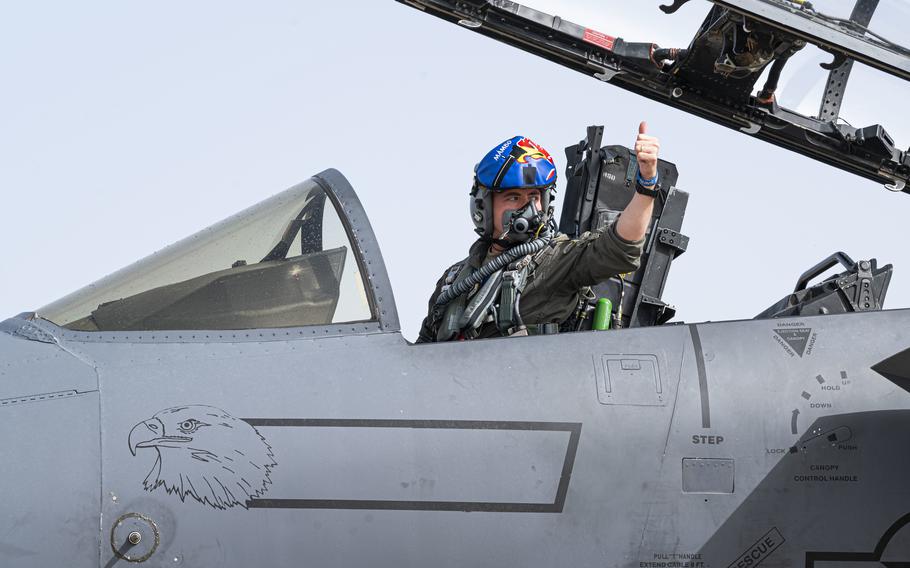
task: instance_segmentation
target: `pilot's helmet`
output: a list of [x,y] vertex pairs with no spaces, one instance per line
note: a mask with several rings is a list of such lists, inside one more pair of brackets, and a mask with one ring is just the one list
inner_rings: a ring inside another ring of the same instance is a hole
[[492,192],[510,189],[541,189],[541,208],[548,218],[552,217],[557,175],[554,160],[546,150],[525,136],[514,136],[491,149],[474,168],[474,183],[471,193],[470,207],[471,217],[476,227],[475,231],[483,237],[492,237],[493,228],[492,209]]

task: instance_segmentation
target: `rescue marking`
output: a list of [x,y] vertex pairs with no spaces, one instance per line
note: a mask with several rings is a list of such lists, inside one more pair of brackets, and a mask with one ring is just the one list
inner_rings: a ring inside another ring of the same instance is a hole
[[763,536],[739,557],[730,564],[727,568],[753,568],[757,566],[774,552],[785,540],[777,528],[773,527],[770,531]]

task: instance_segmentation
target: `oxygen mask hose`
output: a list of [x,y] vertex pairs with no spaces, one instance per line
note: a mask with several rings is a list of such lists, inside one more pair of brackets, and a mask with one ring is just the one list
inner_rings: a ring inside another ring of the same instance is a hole
[[476,285],[482,283],[491,275],[514,261],[523,257],[540,251],[550,242],[551,238],[549,232],[545,232],[543,236],[515,246],[499,254],[465,279],[456,282],[440,294],[435,301],[436,306],[443,306],[459,296],[470,290]]

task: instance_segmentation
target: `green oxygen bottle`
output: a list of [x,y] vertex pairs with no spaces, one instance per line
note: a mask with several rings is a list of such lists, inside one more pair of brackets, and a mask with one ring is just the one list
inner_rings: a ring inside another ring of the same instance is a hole
[[610,299],[606,298],[600,298],[597,302],[596,308],[594,313],[592,330],[607,330],[611,327],[612,307],[612,303]]

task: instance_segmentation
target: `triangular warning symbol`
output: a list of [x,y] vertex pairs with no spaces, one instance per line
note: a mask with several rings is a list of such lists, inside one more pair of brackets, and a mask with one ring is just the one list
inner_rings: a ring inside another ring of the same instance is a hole
[[791,328],[787,329],[775,329],[774,331],[801,357],[802,357],[806,349],[811,332],[811,328]]

